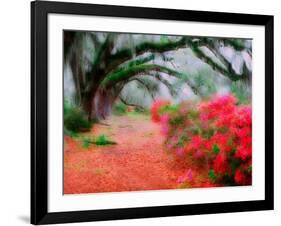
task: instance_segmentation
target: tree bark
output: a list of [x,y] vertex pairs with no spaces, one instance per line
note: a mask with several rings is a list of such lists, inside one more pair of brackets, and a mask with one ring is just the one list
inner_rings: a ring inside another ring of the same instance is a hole
[[89,121],[96,120],[95,111],[94,98],[98,88],[99,84],[98,82],[94,82],[89,91],[85,91],[82,95],[82,105],[83,109],[87,115]]
[[88,117],[88,120],[94,120],[98,121],[104,119],[111,114],[113,104],[117,97],[119,93],[115,92],[114,89],[110,88],[106,89],[107,90],[100,88],[100,83],[102,82],[96,81],[93,85],[90,92],[86,94],[82,100],[82,106]]
[[118,97],[116,96],[112,89],[105,90],[103,89],[98,89],[94,97],[94,113],[97,120],[105,119],[111,114],[113,105],[115,100]]

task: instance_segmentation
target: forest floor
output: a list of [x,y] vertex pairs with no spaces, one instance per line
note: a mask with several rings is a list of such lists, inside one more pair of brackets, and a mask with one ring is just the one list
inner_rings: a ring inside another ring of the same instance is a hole
[[112,116],[101,124],[95,124],[92,129],[87,135],[95,137],[103,133],[118,144],[100,146],[93,144],[86,148],[81,145],[81,140],[65,136],[64,141],[64,194],[75,194],[84,193],[107,192],[134,191],[141,190],[154,190],[178,188],[177,178],[186,170],[176,164],[171,155],[168,155],[163,149],[163,137],[160,133],[160,128],[158,124],[152,122],[149,115],[133,114],[129,114],[124,116]]

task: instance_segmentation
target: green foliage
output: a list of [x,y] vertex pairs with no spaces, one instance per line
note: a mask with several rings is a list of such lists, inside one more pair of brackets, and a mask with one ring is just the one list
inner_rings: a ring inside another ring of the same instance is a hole
[[217,92],[217,88],[213,80],[212,73],[210,70],[201,70],[194,74],[194,80],[193,78],[196,87],[200,90],[200,94],[204,96],[202,97],[208,97]]
[[66,100],[64,100],[64,106],[63,104],[64,110],[64,114],[68,114],[71,110],[72,109],[72,105],[70,101]]
[[242,79],[247,77],[247,75],[245,74],[238,76],[232,71],[227,70],[225,67],[221,66],[222,65],[218,63],[213,60],[212,57],[207,56],[198,44],[191,41],[189,43],[191,47],[192,48],[190,48],[195,56],[210,66],[210,68],[224,75],[230,79],[230,80],[235,81]]
[[146,57],[140,57],[136,59],[129,61],[129,63],[124,65],[123,68],[126,67],[128,68],[136,65],[140,65],[148,62],[152,60],[154,60],[155,57],[154,54],[151,54]]
[[114,104],[113,109],[113,114],[118,116],[125,115],[127,111],[127,105],[125,105],[125,104],[121,102],[118,102]]
[[227,39],[223,39],[224,44],[227,45],[231,46],[236,50],[241,51],[245,49],[245,43],[244,45],[245,41],[242,39],[237,39],[225,38]]
[[189,128],[192,134],[195,135],[199,135],[201,132],[201,130],[199,126],[190,126]]
[[212,182],[215,182],[217,178],[216,174],[215,174],[214,170],[211,169],[208,174],[208,176]]
[[95,142],[94,138],[86,136],[87,137],[83,137],[82,140],[82,147],[84,148],[88,148],[90,145],[95,143]]
[[82,109],[78,107],[73,105],[69,102],[65,100],[64,103],[64,126],[67,132],[70,133],[75,133],[83,131],[88,131],[91,127],[91,122],[88,121],[87,116],[83,111]]
[[205,80],[204,82],[205,79],[203,75],[201,74],[203,73],[197,73],[194,78],[195,83],[197,87],[200,87],[205,85]]
[[191,120],[195,120],[198,119],[200,114],[199,111],[193,110],[192,109],[188,112],[188,116]]
[[106,38],[102,45],[101,45],[97,51],[97,52],[94,57],[92,64],[95,68],[96,67],[101,64],[102,58],[105,52],[105,51],[108,47],[112,41],[114,35],[110,33],[109,33]]
[[230,163],[230,166],[233,172],[238,168],[239,168],[239,167],[241,163],[242,162],[238,159],[234,159],[234,157]]
[[64,135],[71,136],[69,137],[75,138],[79,137],[79,133],[72,131],[69,130],[64,127]]
[[216,154],[218,154],[220,151],[220,149],[218,145],[216,144],[214,144],[212,148],[213,152]]
[[95,140],[95,144],[98,145],[105,145],[116,144],[116,142],[112,141],[110,141],[106,135],[102,134],[98,136]]
[[150,115],[150,111],[146,108],[138,107],[138,105],[135,109],[135,112],[138,113],[146,115]]
[[125,48],[123,49],[118,50],[115,54],[114,54],[110,57],[109,61],[112,62],[113,62],[120,59],[128,57],[129,58],[133,56],[132,50],[130,49]]
[[234,148],[230,151],[230,156],[236,155],[235,154],[237,150],[238,149]]
[[234,94],[238,101],[238,104],[249,104],[250,102],[251,95],[250,92],[251,92],[247,85],[244,81],[240,80],[241,81],[232,82],[231,87],[231,92]]
[[170,124],[174,126],[179,125],[183,125],[185,121],[185,117],[182,115],[176,115],[176,116],[170,119]]
[[207,128],[209,129],[206,128],[201,131],[202,137],[206,138],[204,139],[209,139],[214,135],[215,131],[213,128]]
[[135,106],[133,110],[129,112],[127,109],[128,109],[128,106],[122,102],[120,101],[121,102],[117,101],[113,106],[113,114],[117,116],[127,115],[130,116],[148,115],[149,115],[149,110],[140,106]]
[[225,174],[224,176],[223,174],[222,181],[223,181],[225,186],[234,186],[238,184],[235,184],[235,183],[233,175]]
[[168,43],[169,41],[168,37],[165,35],[161,35],[160,40],[160,41],[163,45],[163,43]]
[[126,80],[132,77],[141,73],[147,73],[151,71],[156,71],[165,73],[174,76],[178,78],[183,78],[184,74],[180,72],[174,70],[160,65],[154,64],[139,64],[141,65],[136,65],[128,67],[123,68],[123,67],[116,70],[107,75],[104,79],[101,84],[104,88],[108,86],[116,84],[118,82]]
[[249,175],[252,173],[252,166],[249,166],[245,171],[246,174]]
[[178,141],[177,146],[181,147],[185,147],[183,146],[187,143],[186,142],[190,141],[190,139],[187,135],[183,134],[182,137],[181,135]]
[[102,146],[106,145],[110,145],[117,144],[116,142],[110,140],[105,134],[102,134],[96,137],[96,138],[92,136],[93,137],[89,136],[84,136],[80,138],[81,142],[83,148],[89,148],[89,146],[93,144]]
[[132,72],[132,68],[134,68],[134,66],[138,66],[148,62],[154,59],[154,54],[151,54],[146,57],[140,57],[132,60],[127,63],[123,64],[116,69],[111,73],[106,76],[103,82],[105,84],[111,81],[113,81],[111,82],[117,81],[123,77],[127,75],[125,74],[128,73]]
[[179,109],[179,106],[177,105],[165,105],[161,107],[159,111],[160,114],[169,113],[177,113]]
[[161,42],[160,40],[160,43],[154,42],[144,42],[136,46],[136,52],[151,51],[163,52],[169,50],[175,49],[186,44],[186,41],[187,37],[183,37],[177,41],[171,42]]

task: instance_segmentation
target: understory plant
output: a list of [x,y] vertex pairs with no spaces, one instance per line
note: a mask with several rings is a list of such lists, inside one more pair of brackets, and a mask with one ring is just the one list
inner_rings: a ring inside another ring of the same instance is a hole
[[202,187],[207,183],[210,187],[212,184],[216,186],[239,185],[248,185],[252,183],[252,110],[250,105],[237,105],[237,99],[232,95],[214,95],[211,99],[196,103],[190,102],[182,103],[176,106],[171,105],[166,101],[156,101],[151,108],[152,120],[161,124],[161,132],[165,137],[165,149],[170,153],[181,159],[192,162],[193,168],[187,168],[186,174],[179,178],[178,182],[182,184],[187,183],[192,185],[196,169],[204,168],[207,175],[200,175],[209,179],[201,185],[195,185]]
[[74,105],[67,101],[64,101],[64,123],[65,131],[67,131],[67,134],[76,134],[74,133],[89,131],[91,127],[92,123],[87,119],[87,116],[83,110],[79,107]]
[[124,103],[120,102],[116,103],[113,107],[113,113],[118,116],[125,115],[127,111],[127,107]]
[[87,136],[82,137],[81,141],[82,143],[82,147],[87,148],[92,144],[103,146],[106,145],[112,145],[117,144],[116,142],[109,139],[105,134],[100,134],[102,135],[98,135],[95,139],[95,137]]

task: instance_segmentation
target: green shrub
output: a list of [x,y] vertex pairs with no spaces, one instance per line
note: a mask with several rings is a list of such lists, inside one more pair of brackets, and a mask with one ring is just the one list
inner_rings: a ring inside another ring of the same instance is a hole
[[102,134],[100,135],[96,138],[94,143],[97,145],[105,145],[116,144],[116,142],[112,141],[110,141],[106,135]]
[[127,107],[124,103],[120,102],[116,103],[115,104],[113,107],[113,112],[114,114],[119,116],[122,115],[126,114],[127,112]]
[[73,105],[67,101],[64,101],[64,126],[67,131],[76,133],[79,132],[84,131],[88,131],[91,127],[91,122],[88,121],[87,116],[83,111],[82,109],[78,107]]
[[70,136],[70,137],[74,138],[78,138],[79,137],[79,133],[77,132],[71,131],[67,129],[64,127],[64,135]]

